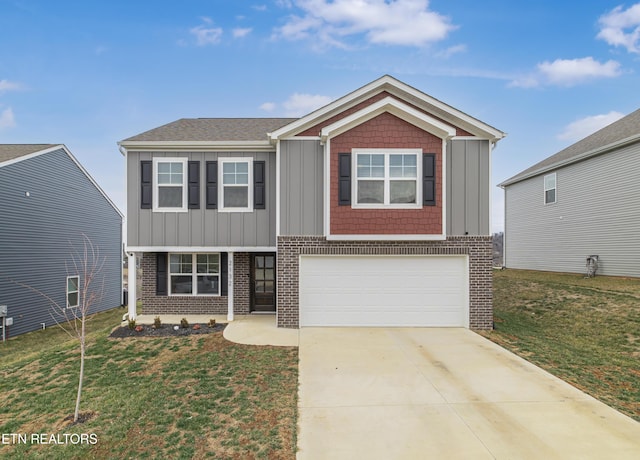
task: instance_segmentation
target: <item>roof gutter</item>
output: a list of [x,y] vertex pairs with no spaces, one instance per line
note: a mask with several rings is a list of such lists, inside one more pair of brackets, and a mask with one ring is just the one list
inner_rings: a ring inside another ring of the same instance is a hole
[[263,141],[126,141],[118,143],[119,147],[126,150],[145,151],[160,151],[158,150],[171,151],[185,150],[192,151],[273,151],[275,147],[267,140]]
[[634,143],[640,141],[640,133],[626,138],[586,152],[568,159],[557,162],[545,167],[538,169],[519,177],[517,175],[512,178],[502,182],[497,186],[504,189],[505,187],[556,169],[602,154],[606,153],[612,150],[626,146]]

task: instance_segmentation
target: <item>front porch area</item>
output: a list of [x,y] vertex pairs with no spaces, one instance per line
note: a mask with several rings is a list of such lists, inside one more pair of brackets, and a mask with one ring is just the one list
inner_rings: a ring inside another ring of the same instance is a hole
[[[140,260],[139,276],[134,270],[129,273],[128,296],[129,318],[138,320],[138,316],[175,315],[181,318],[187,315],[199,315],[206,316],[207,320],[214,315],[224,315],[225,321],[233,321],[235,316],[256,313],[276,313],[276,281],[275,276],[276,256],[275,252],[239,252],[223,251],[215,252],[213,247],[211,252],[149,252],[129,254],[129,265],[134,266],[136,257]],[[139,299],[141,305],[136,304]]]

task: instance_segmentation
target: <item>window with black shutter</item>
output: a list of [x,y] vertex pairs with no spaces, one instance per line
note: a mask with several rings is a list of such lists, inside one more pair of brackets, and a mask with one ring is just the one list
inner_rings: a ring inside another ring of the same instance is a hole
[[188,209],[200,209],[200,161],[188,161]]
[[157,260],[156,269],[156,295],[161,296],[166,296],[168,293],[168,253],[157,253],[156,256]]
[[342,206],[351,204],[351,153],[339,153],[338,156],[339,163],[338,165],[339,169],[338,188],[338,205]]
[[206,161],[206,209],[216,209],[217,207],[218,196],[217,181],[218,172],[217,167],[217,161]]
[[152,165],[152,161],[148,160],[144,160],[140,162],[140,170],[141,174],[140,181],[141,186],[140,205],[141,209],[152,209],[152,178],[153,174]]
[[436,206],[436,192],[435,159],[435,154],[431,153],[425,153],[423,156],[423,206]]
[[254,161],[254,209],[265,209],[266,207],[265,199],[266,195],[265,184],[266,184],[265,175],[265,161]]

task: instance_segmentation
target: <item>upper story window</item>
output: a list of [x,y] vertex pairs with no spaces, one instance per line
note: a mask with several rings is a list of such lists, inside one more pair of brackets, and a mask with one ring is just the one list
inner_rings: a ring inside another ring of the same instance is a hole
[[220,295],[220,254],[169,254],[169,293],[175,295]]
[[187,195],[186,191],[187,175],[187,158],[154,158],[153,162],[154,174],[154,204],[153,209],[159,211],[187,211]]
[[552,173],[544,176],[544,204],[551,204],[556,203],[556,173]]
[[221,175],[220,186],[220,194],[221,198],[219,208],[222,211],[244,212],[253,210],[252,175],[253,158],[219,158],[219,170]]
[[405,208],[417,208],[421,206],[422,192],[418,180],[421,176],[421,163],[420,159],[421,151],[417,149],[353,149],[356,175],[356,179],[353,183],[354,207],[382,207]]
[[67,281],[66,290],[67,308],[75,307],[79,307],[79,276],[68,276]]

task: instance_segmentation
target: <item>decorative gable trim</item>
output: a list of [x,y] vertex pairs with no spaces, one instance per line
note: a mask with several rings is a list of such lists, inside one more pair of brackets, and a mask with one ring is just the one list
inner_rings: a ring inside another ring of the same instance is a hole
[[442,139],[448,139],[455,136],[456,132],[455,128],[440,121],[403,103],[392,97],[387,97],[379,101],[370,105],[359,111],[323,128],[320,136],[321,142],[325,143],[328,138],[334,137],[355,127],[383,113],[390,113],[407,122]]
[[274,142],[279,139],[291,137],[327,119],[356,105],[366,99],[385,91],[401,99],[410,101],[428,112],[432,113],[453,126],[459,127],[475,135],[495,142],[505,137],[505,133],[462,112],[396,79],[388,75],[386,75],[378,79],[281,128],[269,134],[270,140]]

